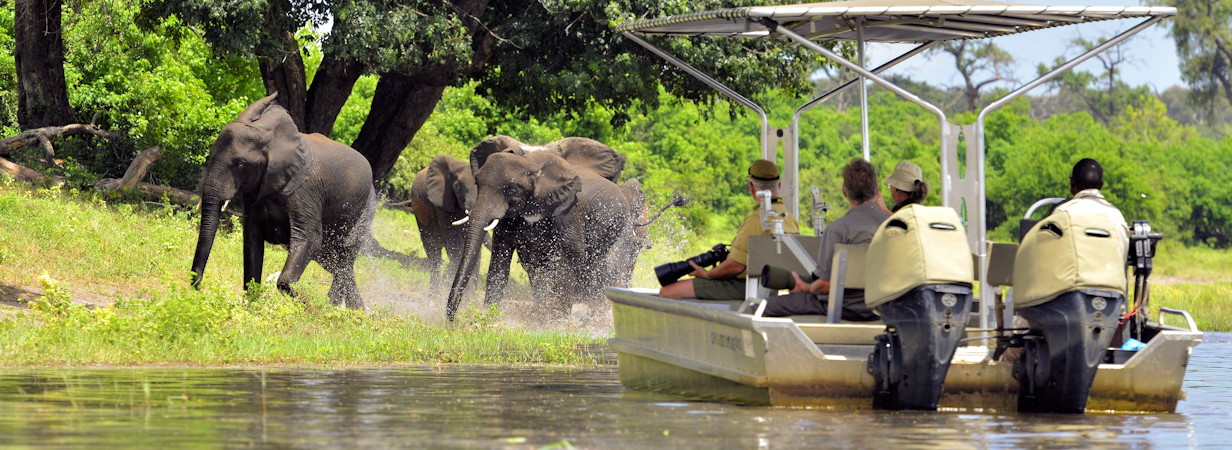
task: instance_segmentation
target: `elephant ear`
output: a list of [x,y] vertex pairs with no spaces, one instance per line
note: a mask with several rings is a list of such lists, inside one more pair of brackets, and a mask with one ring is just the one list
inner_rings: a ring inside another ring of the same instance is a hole
[[533,207],[528,209],[529,214],[524,215],[524,219],[532,223],[545,217],[560,216],[569,213],[576,204],[581,190],[581,178],[574,168],[554,152],[535,152],[527,155],[528,159],[540,165],[541,169],[534,182]]
[[249,123],[259,120],[270,106],[275,105],[276,98],[279,94],[275,92],[253,103],[237,116],[237,121]]
[[498,135],[482,141],[473,148],[470,153],[470,164],[472,173],[477,173],[491,155],[504,152],[520,155],[525,155],[522,147],[524,144],[510,136]]
[[[241,121],[245,119],[245,115],[254,112],[255,116],[248,116],[246,120],[251,120],[251,126],[259,131],[267,161],[266,173],[261,190],[261,197],[277,192],[285,195],[289,195],[303,185],[307,177],[309,162],[308,142],[300,132],[287,110],[273,103],[275,94],[258,101],[251,106],[240,116]],[[253,108],[259,104],[265,104],[260,110]]]
[[458,201],[454,193],[454,180],[453,167],[456,164],[466,165],[449,155],[437,155],[430,163],[426,169],[425,183],[428,200],[435,206],[444,211],[453,212],[461,211],[464,207]]
[[614,182],[620,177],[626,161],[624,157],[612,148],[600,142],[585,137],[569,137],[548,145],[556,149],[564,159],[574,166],[586,168],[609,180]]
[[460,205],[464,211],[468,211],[472,208],[478,193],[478,188],[476,180],[471,171],[470,163],[451,158],[449,166],[452,176],[452,193],[456,203]]

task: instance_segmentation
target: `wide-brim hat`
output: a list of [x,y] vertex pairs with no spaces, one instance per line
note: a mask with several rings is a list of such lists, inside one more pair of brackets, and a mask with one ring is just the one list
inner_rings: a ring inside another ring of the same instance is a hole
[[915,192],[917,183],[923,183],[922,172],[921,168],[917,165],[909,161],[903,161],[898,163],[891,175],[886,180],[887,184],[891,187],[907,192]]
[[776,164],[768,160],[762,159],[754,162],[750,167],[748,173],[750,181],[757,183],[769,183],[778,182],[780,178],[779,170]]

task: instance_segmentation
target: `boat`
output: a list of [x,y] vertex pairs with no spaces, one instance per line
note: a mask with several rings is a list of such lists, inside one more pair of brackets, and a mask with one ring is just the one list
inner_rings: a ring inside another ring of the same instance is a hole
[[[748,294],[745,301],[692,301],[661,298],[654,289],[609,287],[604,292],[613,304],[614,337],[609,342],[617,354],[621,383],[630,388],[742,403],[830,409],[885,409],[1050,412],[1172,412],[1183,397],[1182,384],[1190,352],[1203,338],[1189,312],[1164,307],[1151,319],[1147,286],[1156,242],[1163,237],[1138,220],[1117,240],[1113,225],[1080,215],[1057,214],[1031,221],[1035,209],[1064,199],[1042,200],[1024,215],[1024,228],[1053,239],[1025,237],[1020,245],[987,241],[984,166],[984,120],[988,113],[1176,13],[1176,8],[1151,6],[1046,6],[979,0],[855,0],[820,3],[719,9],[619,24],[620,33],[758,114],[762,121],[760,158],[775,160],[782,148],[784,204],[799,218],[798,131],[801,114],[843,90],[858,86],[866,110],[866,84],[872,82],[934,113],[940,121],[941,206],[915,208],[893,222],[902,228],[895,239],[875,237],[870,246],[836,251],[830,298],[840,298],[844,285],[866,288],[866,301],[877,304],[882,321],[870,323],[841,322],[834,301],[827,316],[774,318],[761,316],[762,301],[771,291],[760,286],[765,266],[815,267],[802,236],[776,234],[750,243]],[[948,39],[978,39],[1096,21],[1133,19],[1139,23],[985,106],[971,125],[951,124],[942,110],[878,74]],[[759,105],[646,40],[646,35],[670,35],[678,39],[719,38],[780,40],[815,52],[857,74],[849,82],[800,106],[787,129],[772,128]],[[919,45],[875,69],[867,69],[817,43],[820,39],[854,42],[859,56],[868,42],[915,43]],[[892,269],[921,274],[911,285],[888,287],[884,278],[863,273],[885,269],[877,256],[907,243],[925,249],[914,267]],[[1124,255],[1122,260],[1070,261],[1068,275],[1048,272],[1058,265],[1046,260],[1063,246],[1072,253]],[[942,261],[952,274],[933,280],[924,268]],[[863,115],[864,158],[869,160],[867,114]],[[1023,317],[1030,326],[1014,328]]]

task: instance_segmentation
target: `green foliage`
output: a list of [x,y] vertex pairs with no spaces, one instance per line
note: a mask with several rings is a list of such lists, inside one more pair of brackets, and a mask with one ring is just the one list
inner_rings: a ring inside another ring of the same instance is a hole
[[70,5],[74,10],[65,12],[66,77],[69,83],[70,103],[85,114],[100,113],[100,127],[126,136],[120,142],[104,143],[104,148],[81,148],[75,153],[67,153],[99,175],[120,176],[134,155],[143,149],[158,145],[166,156],[153,170],[155,177],[167,184],[186,186],[194,185],[198,166],[203,162],[209,144],[223,125],[233,119],[251,99],[264,92],[252,62],[233,58],[215,58],[203,41],[174,18],[158,21],[149,32],[138,29],[134,22],[138,6],[122,0],[94,0]]
[[[657,90],[660,85],[676,97],[698,101],[711,110],[711,104],[727,100],[705,85],[662,61],[635,43],[613,31],[614,26],[635,20],[679,13],[724,7],[761,5],[757,0],[716,1],[711,0],[657,1],[631,0],[607,1],[528,1],[492,2],[483,21],[490,27],[500,23],[499,36],[494,43],[498,60],[478,76],[480,93],[505,109],[542,117],[564,111],[582,114],[598,105],[615,111],[610,122],[620,124],[629,118],[629,108],[638,107],[644,111],[657,107],[660,99]],[[776,85],[792,94],[803,94],[812,89],[805,77],[824,63],[817,55],[797,47],[776,46],[765,40],[690,39],[652,38],[655,43],[741,92],[758,93]]]
[[0,2],[0,136],[9,136],[18,133],[17,115],[16,70],[14,58],[14,15],[13,2]]

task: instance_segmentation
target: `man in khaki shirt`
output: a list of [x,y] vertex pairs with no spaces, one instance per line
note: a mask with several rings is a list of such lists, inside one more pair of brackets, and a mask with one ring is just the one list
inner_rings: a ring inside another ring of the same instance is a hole
[[[659,296],[676,299],[691,298],[711,300],[743,300],[745,295],[745,283],[750,236],[769,235],[771,231],[762,229],[760,218],[760,204],[757,204],[746,218],[733,239],[729,255],[726,260],[713,269],[708,270],[689,261],[695,270],[691,274],[694,278],[675,282],[660,289]],[[756,193],[763,190],[771,192],[772,210],[786,214],[783,226],[784,234],[799,234],[797,220],[787,210],[778,196],[780,187],[778,167],[772,161],[758,160],[753,163],[749,170],[748,188],[750,195],[757,199]]]

